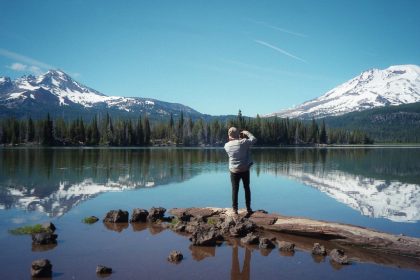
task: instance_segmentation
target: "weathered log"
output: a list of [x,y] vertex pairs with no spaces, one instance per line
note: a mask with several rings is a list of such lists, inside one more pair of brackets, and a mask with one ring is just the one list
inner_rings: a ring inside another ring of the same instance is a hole
[[[305,218],[284,216],[277,214],[271,214],[261,211],[257,211],[248,218],[255,223],[259,228],[268,231],[304,236],[333,241],[346,246],[353,246],[383,253],[410,257],[420,259],[420,238],[395,235],[378,231],[373,229],[346,224],[315,220]],[[233,215],[232,209],[220,208],[176,208],[169,211],[172,215],[179,217],[182,215],[190,215],[193,217],[200,216],[206,219],[212,217],[223,218]],[[245,211],[240,211],[240,215],[245,215]]]

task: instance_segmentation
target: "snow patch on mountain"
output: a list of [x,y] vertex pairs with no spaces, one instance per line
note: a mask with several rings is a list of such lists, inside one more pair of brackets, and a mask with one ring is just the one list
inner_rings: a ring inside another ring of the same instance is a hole
[[395,65],[383,70],[377,69],[371,69],[329,91],[320,97],[306,102],[293,108],[274,113],[266,116],[274,116],[294,118],[309,118],[313,117],[317,118],[329,116],[336,116],[355,111],[360,111],[377,107],[406,104],[409,103],[420,102],[420,67],[416,65]]
[[[74,80],[68,75],[60,70],[51,70],[46,73],[35,77],[31,75],[22,77],[12,81],[7,77],[0,77],[0,104],[10,109],[18,109],[26,102],[29,96],[32,102],[39,102],[53,106],[62,107],[67,107],[76,105],[81,106],[86,109],[115,109],[127,112],[131,112],[140,113],[146,110],[149,112],[156,112],[161,115],[167,115],[170,113],[178,113],[181,111],[191,114],[200,115],[198,112],[184,105],[137,97],[107,96]],[[25,113],[30,114],[30,112]]]

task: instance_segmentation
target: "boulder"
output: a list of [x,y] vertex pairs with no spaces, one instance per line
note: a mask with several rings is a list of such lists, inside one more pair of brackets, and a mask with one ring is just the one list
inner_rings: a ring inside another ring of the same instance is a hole
[[96,273],[99,274],[111,274],[112,272],[112,268],[101,265],[98,265],[96,268]]
[[254,223],[247,219],[241,219],[237,221],[234,226],[229,229],[229,232],[232,237],[242,237],[254,231],[256,227]]
[[130,220],[131,223],[140,222],[146,222],[148,217],[149,213],[147,210],[138,208],[134,208]]
[[105,219],[104,217],[103,222],[114,223],[127,223],[128,221],[128,212],[120,209],[118,210],[112,210],[107,213]]
[[312,250],[312,254],[315,255],[325,256],[327,254],[326,250],[324,246],[319,244],[320,243],[314,243]]
[[243,242],[242,243],[251,245],[252,244],[259,244],[259,236],[254,234],[255,233],[249,233],[239,241]]
[[147,217],[149,221],[154,222],[155,222],[158,220],[163,220],[166,209],[162,207],[152,207],[149,211],[148,217]]
[[54,224],[50,222],[47,222],[42,224],[42,228],[49,232],[55,232],[56,228]]
[[50,232],[42,232],[40,233],[32,234],[32,245],[38,245],[53,244],[57,244],[57,242],[56,240],[58,236],[57,235]]
[[168,261],[176,263],[180,262],[183,258],[183,256],[181,252],[177,251],[172,251],[169,255],[167,259]]
[[259,244],[259,248],[262,249],[271,249],[275,248],[275,245],[274,244],[270,239],[266,238],[260,238]]
[[52,277],[52,265],[48,259],[40,259],[32,262],[31,269],[31,276],[34,277],[44,278],[48,277]]
[[280,251],[290,252],[294,252],[295,244],[290,242],[284,241],[278,241],[277,243]]
[[198,228],[204,225],[204,223],[196,221],[197,220],[192,220],[188,223],[187,223],[184,230],[188,233],[192,233],[196,231],[197,229]]
[[345,255],[344,251],[339,249],[333,249],[330,253],[331,260],[335,262],[340,264],[345,265],[349,264],[349,261],[347,255]]
[[193,245],[198,246],[215,246],[217,241],[223,239],[223,238],[220,233],[215,227],[201,226],[200,226],[193,232],[191,238],[190,236],[190,241],[191,239]]

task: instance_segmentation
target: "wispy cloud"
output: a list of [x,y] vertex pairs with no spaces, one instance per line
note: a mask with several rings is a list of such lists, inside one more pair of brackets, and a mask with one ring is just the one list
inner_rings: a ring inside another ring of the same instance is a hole
[[52,69],[56,68],[55,67],[51,65],[35,59],[27,56],[23,55],[4,49],[0,48],[0,55],[7,58],[15,60],[21,63],[24,63],[28,65],[35,66],[43,70]]
[[[0,56],[1,56],[17,61],[6,67],[14,71],[21,72],[30,72],[37,75],[41,74],[46,71],[52,69],[56,69],[57,67],[24,55],[0,48]],[[81,74],[77,72],[70,73],[70,72],[65,71],[76,78],[81,76]]]
[[251,19],[248,19],[249,21],[265,26],[275,30],[277,30],[284,33],[290,34],[296,36],[305,38],[308,37],[306,34],[301,33],[293,31],[289,29],[286,29],[281,27],[275,26],[263,21],[259,21]]
[[302,62],[306,63],[307,62],[303,59],[288,52],[278,47],[264,41],[258,40],[253,40],[257,43],[272,49],[285,55],[289,57],[293,58]]
[[32,65],[32,66],[16,62],[14,63],[13,63],[9,66],[5,66],[8,68],[14,71],[21,72],[30,72],[36,75],[42,74],[43,71],[37,66]]

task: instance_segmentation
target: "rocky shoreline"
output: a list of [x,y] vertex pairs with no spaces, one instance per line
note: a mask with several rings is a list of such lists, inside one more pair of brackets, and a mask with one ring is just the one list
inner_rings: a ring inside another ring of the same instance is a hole
[[[224,242],[259,250],[264,255],[277,247],[282,255],[293,256],[296,249],[310,252],[315,260],[322,260],[329,256],[330,261],[333,266],[347,265],[356,262],[367,262],[414,269],[420,271],[420,238],[393,235],[362,227],[293,217],[287,217],[260,210],[249,215],[243,210],[236,214],[229,208],[173,208],[168,211],[171,216],[165,216],[166,209],[162,207],[153,207],[148,210],[139,208],[133,209],[130,218],[128,211],[120,210],[112,210],[107,213],[102,221],[105,227],[110,230],[121,231],[128,227],[129,222],[135,228],[143,229],[152,228],[158,232],[168,229],[189,238],[192,248],[209,248],[221,245]],[[57,234],[54,234],[55,227],[51,222],[43,225],[48,231],[32,235],[32,246],[38,248],[37,251],[43,251],[42,247],[54,248],[57,244]],[[40,259],[33,262],[31,268],[31,276],[42,275],[51,275],[52,263],[49,259]],[[181,252],[175,250],[169,253],[168,262],[179,263],[184,258]],[[112,268],[99,264],[96,269],[97,274],[112,274]]]

